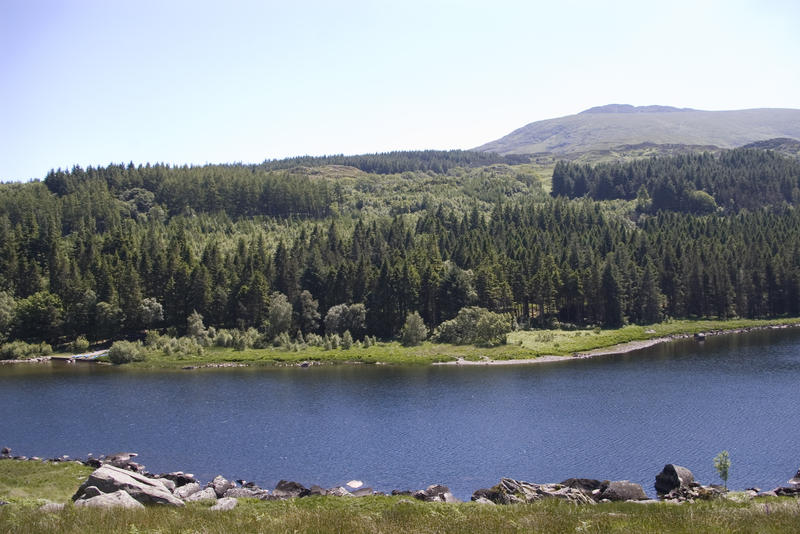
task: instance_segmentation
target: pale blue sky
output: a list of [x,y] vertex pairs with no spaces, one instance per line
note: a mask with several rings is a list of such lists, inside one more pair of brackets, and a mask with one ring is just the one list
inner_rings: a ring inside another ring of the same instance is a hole
[[252,162],[295,155],[354,154],[395,150],[470,148],[499,137],[529,122],[566,115],[605,103],[656,104],[716,110],[762,107],[800,107],[800,3],[793,0],[727,1],[438,1],[228,1],[0,0],[0,181],[42,178],[50,168],[129,162],[205,163]]

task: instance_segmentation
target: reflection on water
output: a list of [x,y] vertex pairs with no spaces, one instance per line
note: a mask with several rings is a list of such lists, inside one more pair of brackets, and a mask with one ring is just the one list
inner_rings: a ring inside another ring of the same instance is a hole
[[281,477],[330,487],[356,477],[381,490],[420,488],[432,483],[447,483],[461,499],[505,476],[536,482],[550,482],[572,477],[632,479],[651,493],[655,474],[668,462],[688,466],[702,482],[717,482],[711,459],[724,448],[731,452],[730,488],[757,485],[767,489],[784,483],[800,466],[795,444],[800,442],[800,411],[796,400],[800,371],[800,329],[785,329],[708,338],[703,344],[688,340],[659,345],[636,353],[552,364],[499,367],[431,367],[347,366],[280,369],[148,372],[88,365],[0,365],[0,444],[23,454],[44,456],[135,451],[151,471],[182,469],[207,480],[218,474],[251,480],[271,488]]

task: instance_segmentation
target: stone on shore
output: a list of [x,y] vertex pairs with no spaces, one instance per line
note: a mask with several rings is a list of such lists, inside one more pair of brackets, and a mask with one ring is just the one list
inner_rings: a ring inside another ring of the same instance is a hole
[[800,470],[799,468],[796,474],[795,474],[793,478],[789,479],[787,483],[791,486],[792,486],[800,488]]
[[196,493],[200,492],[203,488],[197,482],[191,482],[193,483],[186,484],[177,488],[173,493],[177,497],[184,500]]
[[227,498],[253,498],[263,500],[270,500],[271,496],[268,491],[257,487],[235,487],[227,490],[222,497]]
[[192,494],[188,497],[183,500],[186,502],[197,502],[207,500],[217,500],[217,495],[212,487],[207,487]]
[[[65,507],[65,503],[60,503],[48,502],[40,507],[39,510],[40,512],[51,513],[57,513],[62,511]],[[0,505],[5,503],[0,500]]]
[[222,497],[226,491],[235,487],[236,485],[235,483],[226,479],[220,475],[217,475],[206,487],[212,487],[216,493],[217,497]]
[[535,484],[507,478],[503,478],[499,484],[491,488],[478,490],[472,495],[472,500],[487,499],[497,504],[505,504],[528,503],[550,498],[562,499],[574,503],[591,504],[595,501],[580,489],[560,484]]
[[238,502],[236,498],[230,497],[223,497],[216,502],[209,510],[222,511],[226,511],[233,510],[236,506]]
[[275,490],[273,491],[273,495],[281,499],[296,498],[308,496],[310,494],[310,490],[299,483],[291,481],[280,480],[276,486]]
[[666,494],[676,489],[689,486],[695,480],[693,474],[689,469],[673,464],[667,464],[660,473],[656,475],[655,484],[655,490],[660,495]]
[[142,503],[133,498],[128,492],[121,489],[110,493],[103,493],[86,499],[82,498],[75,501],[74,505],[77,507],[88,507],[111,508],[119,507],[132,509],[139,508],[143,508]]
[[649,500],[641,485],[626,480],[609,482],[608,487],[598,496],[601,500],[606,499],[610,501]]
[[93,472],[78,489],[73,497],[74,502],[81,498],[89,486],[95,486],[101,493],[108,494],[121,490],[127,493],[137,501],[143,504],[160,504],[176,506],[183,506],[183,502],[166,489],[159,481],[134,472],[108,465],[104,465]]

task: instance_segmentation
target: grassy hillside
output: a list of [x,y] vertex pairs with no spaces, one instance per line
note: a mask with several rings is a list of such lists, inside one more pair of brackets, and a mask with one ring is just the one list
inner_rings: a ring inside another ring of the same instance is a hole
[[573,115],[531,123],[499,139],[480,146],[476,150],[503,154],[530,154],[549,152],[559,155],[610,150],[620,146],[647,143],[659,145],[696,145],[732,148],[753,142],[782,137],[800,139],[800,110],[786,109],[758,109],[727,111],[680,110],[660,107],[644,108],[632,108],[640,112],[619,112],[617,107],[604,106]]

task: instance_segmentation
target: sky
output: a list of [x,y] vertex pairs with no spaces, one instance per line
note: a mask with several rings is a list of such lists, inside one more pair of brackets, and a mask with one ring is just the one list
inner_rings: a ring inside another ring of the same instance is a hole
[[603,104],[664,105],[702,109],[800,108],[800,3],[795,0],[721,1],[508,1],[504,0],[304,1],[0,0],[0,181],[42,179],[50,169],[132,162],[177,164],[248,163],[299,155],[358,154],[397,150],[473,148],[531,122],[568,115]]

